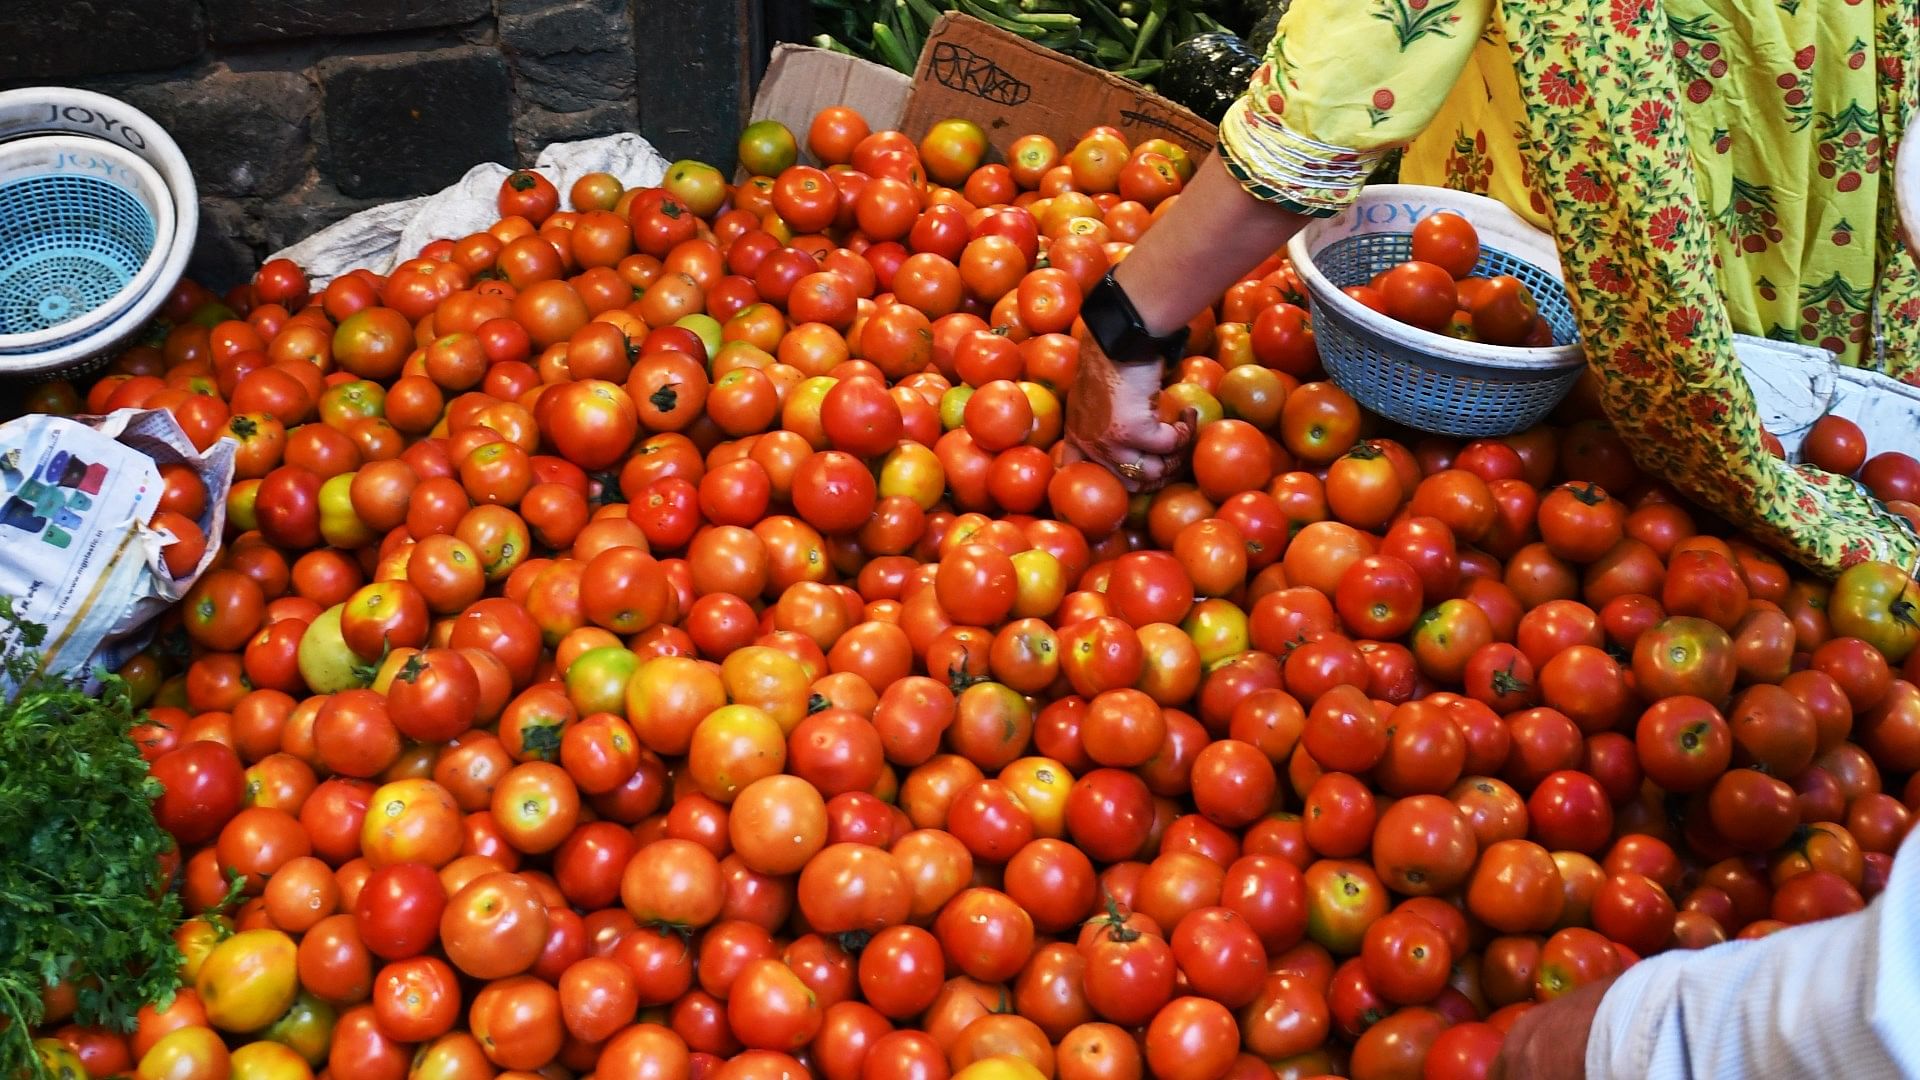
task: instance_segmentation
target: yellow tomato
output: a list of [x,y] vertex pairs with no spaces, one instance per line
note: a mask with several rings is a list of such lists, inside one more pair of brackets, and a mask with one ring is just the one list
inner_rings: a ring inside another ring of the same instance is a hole
[[1193,408],[1198,415],[1198,427],[1224,419],[1224,409],[1216,397],[1198,384],[1181,381],[1170,386],[1162,393],[1173,408]]
[[879,498],[901,495],[911,499],[924,510],[930,510],[944,497],[946,482],[944,467],[931,449],[918,443],[903,442],[883,458],[877,488]]
[[1046,1080],[1045,1075],[1033,1065],[1021,1059],[1004,1055],[983,1059],[967,1066],[953,1076],[952,1080]]
[[311,1080],[313,1073],[307,1062],[294,1050],[277,1042],[263,1041],[251,1043],[231,1053],[231,1080]]
[[229,490],[226,502],[228,520],[235,523],[236,528],[251,530],[258,527],[257,498],[261,480],[255,478],[235,481]]
[[698,723],[689,749],[686,776],[702,793],[719,802],[730,804],[747,785],[762,777],[777,774],[784,770],[786,754],[786,731],[763,710],[750,705],[738,704],[720,707]]
[[973,387],[962,384],[950,388],[943,393],[939,405],[939,412],[943,431],[949,431],[962,427],[964,423],[964,411],[974,392]]
[[783,428],[801,435],[815,451],[829,449],[832,445],[825,431],[821,416],[822,404],[827,393],[837,384],[838,380],[827,376],[817,376],[804,379],[791,389],[782,406],[781,423]]
[[205,960],[219,943],[233,932],[232,922],[223,915],[204,914],[181,923],[175,930],[173,936],[182,956],[180,975],[183,982],[190,984],[195,981]]
[[251,1032],[267,1027],[288,1010],[298,993],[296,942],[282,931],[262,929],[242,932],[220,943],[206,958],[196,980],[196,988],[203,1001],[211,1025],[226,1031]]
[[383,785],[371,795],[361,831],[362,853],[375,868],[410,861],[440,868],[459,854],[464,834],[461,828],[461,814],[450,792],[431,779],[405,779]]
[[401,646],[388,651],[377,667],[370,688],[384,695],[388,693],[392,683],[399,673],[413,657],[417,656],[420,650],[409,646]]
[[89,1074],[82,1059],[68,1046],[53,1038],[40,1038],[33,1041],[34,1050],[47,1075],[58,1080],[85,1080]]
[[1064,423],[1064,415],[1060,399],[1047,387],[1035,382],[1021,381],[1018,385],[1028,400],[1034,419],[1032,428],[1024,444],[1042,449],[1049,449],[1059,439]]
[[230,1073],[230,1054],[218,1033],[205,1026],[192,1026],[173,1031],[161,1039],[141,1059],[135,1073],[137,1080],[228,1080]]
[[1040,618],[1052,615],[1065,597],[1066,587],[1064,570],[1056,556],[1045,550],[1034,548],[1012,555],[1011,560],[1015,573],[1016,596],[1010,615],[1016,618]]
[[999,775],[998,779],[1007,786],[1029,812],[1038,837],[1059,838],[1065,835],[1065,811],[1067,795],[1073,783],[1072,773],[1063,763],[1050,758],[1035,756],[1019,759],[1009,764]]
[[1250,649],[1250,633],[1248,617],[1243,610],[1225,598],[1211,598],[1200,601],[1193,607],[1183,622],[1182,627],[1198,652],[1202,664],[1208,668]]
[[408,1080],[462,1080],[493,1075],[494,1069],[479,1041],[468,1032],[456,1030],[441,1036],[417,1049]]
[[327,1058],[337,1014],[332,1005],[303,989],[289,1009],[261,1034],[264,1038],[289,1047],[311,1065],[317,1066]]
[[333,547],[350,550],[365,546],[377,539],[376,534],[360,520],[353,508],[350,496],[350,489],[355,473],[347,472],[329,478],[322,483],[319,494],[320,531],[327,543]]

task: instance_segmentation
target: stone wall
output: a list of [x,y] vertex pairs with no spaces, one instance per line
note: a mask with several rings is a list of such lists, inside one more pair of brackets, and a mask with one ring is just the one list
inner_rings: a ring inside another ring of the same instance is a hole
[[[737,0],[0,0],[8,29],[0,35],[0,87],[47,84],[80,86],[123,97],[169,128],[193,167],[204,213],[192,273],[213,286],[241,281],[262,256],[356,210],[388,200],[439,190],[483,160],[527,164],[548,143],[632,130],[646,133],[666,156],[724,156],[730,143],[682,117],[642,116],[643,78],[660,78],[654,22],[666,7],[696,19],[716,8],[728,11],[736,53],[764,55]],[[745,101],[747,70],[728,72],[738,85],[717,91],[730,105]]]

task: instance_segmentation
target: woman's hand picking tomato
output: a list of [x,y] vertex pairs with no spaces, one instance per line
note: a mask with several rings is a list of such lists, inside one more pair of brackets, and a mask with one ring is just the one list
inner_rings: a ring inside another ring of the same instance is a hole
[[1116,473],[1130,492],[1155,491],[1167,484],[1176,473],[1193,438],[1198,419],[1192,408],[1183,409],[1175,419],[1162,418],[1155,403],[1161,390],[1162,366],[1157,363],[1116,364],[1089,340],[1082,339],[1077,377],[1066,406],[1066,437],[1072,451]]

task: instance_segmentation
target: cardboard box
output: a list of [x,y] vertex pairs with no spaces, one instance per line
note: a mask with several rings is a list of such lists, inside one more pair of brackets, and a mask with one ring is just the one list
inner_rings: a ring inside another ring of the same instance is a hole
[[802,160],[818,164],[806,150],[806,134],[815,113],[830,105],[847,105],[859,111],[876,131],[896,125],[904,113],[913,83],[912,78],[884,65],[823,48],[783,43],[775,45],[750,113],[751,121],[770,119],[782,122],[799,139]]
[[1156,137],[1168,139],[1200,158],[1213,150],[1216,128],[1198,115],[1126,79],[1045,48],[968,16],[947,14],[933,28],[920,57],[901,129],[915,139],[940,120],[961,117],[980,122],[995,150],[1003,154],[1014,139],[1026,134],[1044,134],[1067,149],[1090,127],[1110,124],[1132,144]]
[[776,46],[752,108],[751,119],[779,119],[802,138],[813,115],[824,106],[842,104],[858,109],[875,129],[895,127],[917,140],[934,124],[950,118],[972,119],[983,127],[998,157],[1022,134],[1044,134],[1067,149],[1091,126],[1112,125],[1132,143],[1161,136],[1199,157],[1213,150],[1216,129],[1203,118],[1129,80],[1036,45],[967,15],[947,14],[933,27],[911,78],[882,65],[823,49],[785,44]]

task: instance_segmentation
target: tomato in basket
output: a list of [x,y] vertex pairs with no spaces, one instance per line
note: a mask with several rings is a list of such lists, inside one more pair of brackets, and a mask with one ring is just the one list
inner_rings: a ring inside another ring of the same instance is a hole
[[1461,310],[1472,312],[1489,280],[1487,277],[1472,276],[1456,281],[1456,289]]
[[1450,212],[1438,212],[1420,221],[1414,228],[1411,238],[1411,258],[1416,261],[1431,263],[1445,269],[1455,280],[1467,278],[1479,261],[1480,243],[1476,229],[1461,214]]
[[[1538,302],[1527,285],[1512,275],[1451,277],[1445,265],[1414,259],[1383,270],[1366,285],[1348,286],[1342,290],[1350,299],[1400,322],[1467,342],[1508,347],[1542,348],[1555,346],[1551,325],[1539,314]],[[1430,239],[1425,248],[1431,255],[1435,241]],[[1421,222],[1422,228],[1435,218]]]
[[1447,270],[1433,263],[1410,261],[1390,269],[1380,285],[1390,317],[1427,330],[1439,330],[1446,326],[1458,306],[1457,293],[1453,277]]
[[1371,285],[1363,286],[1348,286],[1342,290],[1347,296],[1366,307],[1381,314],[1387,314],[1385,300],[1378,287]]
[[1538,312],[1537,302],[1526,285],[1511,275],[1500,275],[1490,279],[1479,289],[1472,310],[1472,329],[1477,340],[1494,345],[1518,345],[1526,341],[1534,327]]

